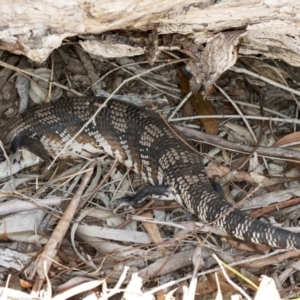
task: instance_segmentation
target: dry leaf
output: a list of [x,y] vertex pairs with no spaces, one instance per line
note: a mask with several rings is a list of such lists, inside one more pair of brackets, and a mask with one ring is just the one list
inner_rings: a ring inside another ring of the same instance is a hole
[[[197,113],[199,115],[215,115],[215,113],[214,109],[211,104],[211,103],[204,99],[204,97],[199,93],[195,94],[197,95],[192,95],[190,99],[192,105],[194,109]],[[200,119],[202,123],[204,128],[207,133],[216,135],[218,132],[218,121],[215,119],[207,119],[203,118],[205,119]]]
[[[12,241],[19,241],[28,242],[28,241],[32,235],[35,235],[37,229],[41,223],[46,213],[40,209],[32,209],[34,210],[25,211],[14,214],[11,214],[3,218],[0,226],[0,231],[1,239],[4,240],[8,239]],[[36,237],[37,239],[41,238],[38,234]]]
[[[162,238],[160,234],[159,230],[157,226],[158,225],[154,223],[142,222],[143,225],[150,237],[153,242],[157,244],[161,244],[162,242]],[[147,213],[142,214],[142,217],[151,218],[154,216],[149,212],[145,212]]]
[[103,41],[93,40],[87,40],[85,41],[79,41],[80,44],[85,51],[93,55],[107,58],[124,57],[128,57],[140,55],[144,53],[145,52],[143,48],[139,47],[135,47],[128,45],[120,43],[115,43]]
[[20,282],[20,286],[23,288],[31,288],[33,285],[27,281],[21,279],[19,280]]
[[[194,94],[196,95],[191,95],[188,102],[187,103],[191,103],[192,106],[198,115],[215,115],[215,111],[210,102],[206,101],[203,96],[199,93]],[[216,119],[207,119],[203,118],[205,119],[200,119],[202,124],[204,128],[207,133],[216,135],[218,131],[218,123]],[[184,95],[187,95],[190,91],[188,79],[184,76],[180,70],[177,72],[180,83],[180,86],[182,91]],[[186,104],[184,108],[186,112],[187,108],[187,105],[189,104]]]
[[13,289],[5,287],[0,287],[0,291],[1,299],[14,299],[31,300],[33,299],[29,294]]
[[[40,69],[35,69],[33,72],[34,74],[39,76],[45,78],[47,81],[37,78],[33,78],[30,83],[30,88],[29,93],[31,100],[37,104],[45,103],[48,95],[49,83],[51,79],[51,70],[44,68],[38,68]],[[56,100],[60,99],[62,95],[62,89],[56,86],[54,86],[51,93],[51,100],[55,101]],[[57,81],[55,77],[54,75],[54,81]]]
[[0,179],[2,179],[11,175],[18,173],[19,171],[24,169],[38,164],[41,160],[41,159],[32,153],[25,149],[20,150],[16,152],[14,156],[10,158],[14,158],[14,164],[9,164],[7,160],[1,162],[0,167]]
[[211,274],[208,274],[205,281],[199,281],[197,284],[197,288],[196,292],[198,296],[202,298],[207,299],[207,296],[214,292],[218,290],[218,285],[220,286],[220,290],[223,296],[226,297],[229,295],[232,295],[235,291],[235,289],[229,284],[225,280],[223,275],[219,272],[218,273],[218,284],[217,284],[215,275]]
[[150,294],[143,293],[141,289],[143,285],[142,284],[142,278],[138,276],[138,274],[137,273],[133,273],[131,277],[131,279],[127,286],[123,295],[122,299],[127,300],[154,300],[154,296]]
[[171,254],[169,256],[158,259],[154,262],[138,272],[139,276],[143,278],[144,280],[152,278],[157,276],[161,276],[175,271],[180,269],[191,265],[192,263],[191,258],[193,254],[194,250],[185,250],[177,253]]
[[25,265],[31,260],[31,256],[27,254],[24,254],[20,252],[6,248],[0,248],[0,266],[8,269],[12,269],[20,271],[23,267]]
[[225,127],[231,131],[232,131],[232,135],[234,138],[228,140],[232,140],[233,142],[237,142],[237,141],[244,144],[252,144],[256,141],[253,140],[253,138],[248,129],[247,129],[243,126],[241,126],[232,122],[226,122],[226,124],[224,124]]
[[99,226],[79,225],[76,234],[79,234],[102,239],[121,241],[126,242],[140,243],[143,244],[147,244],[151,243],[151,240],[148,234],[142,232],[127,230],[110,228],[106,228]]
[[70,298],[74,296],[82,293],[86,291],[89,291],[97,287],[103,283],[105,281],[102,279],[98,279],[100,280],[91,280],[87,282],[84,282],[73,287],[59,294],[52,298],[50,299],[55,300],[62,300]]
[[278,141],[273,145],[278,147],[281,146],[285,146],[296,143],[300,143],[300,132],[294,132],[292,133],[287,135],[278,140]]
[[278,291],[277,291],[275,283],[273,279],[264,275],[262,275],[262,280],[259,286],[259,288],[254,299],[255,300],[267,300],[265,299],[279,300],[281,299]]

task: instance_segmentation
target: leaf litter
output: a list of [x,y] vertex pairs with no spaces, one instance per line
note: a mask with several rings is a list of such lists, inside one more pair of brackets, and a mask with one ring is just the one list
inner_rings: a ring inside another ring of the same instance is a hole
[[[173,201],[153,201],[141,207],[128,205],[117,200],[128,193],[133,193],[144,185],[140,178],[104,154],[95,159],[58,160],[49,168],[44,162],[22,149],[20,164],[15,170],[6,162],[0,164],[1,190],[1,231],[2,243],[0,264],[2,285],[1,289],[2,297],[24,299],[86,299],[92,295],[96,299],[114,299],[119,296],[128,299],[262,299],[298,298],[300,272],[298,265],[299,251],[272,250],[268,247],[235,240],[214,228],[203,224]],[[299,232],[299,141],[298,100],[296,91],[298,87],[297,69],[283,63],[249,57],[229,57],[218,66],[218,54],[209,58],[216,72],[210,77],[210,69],[205,70],[202,83],[195,77],[201,73],[200,63],[190,63],[192,74],[186,72],[185,65],[193,59],[206,60],[209,53],[187,45],[185,39],[173,40],[174,50],[165,51],[164,41],[158,41],[163,50],[157,55],[157,51],[141,52],[145,45],[134,36],[139,56],[124,59],[118,53],[126,48],[116,44],[117,56],[102,58],[96,48],[86,52],[69,44],[62,46],[54,52],[50,59],[38,66],[25,58],[3,53],[1,62],[3,75],[8,69],[15,74],[10,80],[7,75],[6,87],[0,95],[1,111],[1,123],[19,113],[19,104],[23,108],[37,103],[49,101],[53,89],[49,87],[49,77],[57,95],[66,97],[100,95],[129,101],[157,111],[188,136],[204,158],[207,174],[221,185],[228,200],[235,204],[241,201],[240,208],[263,220]],[[20,102],[16,101],[17,90],[30,95]],[[41,286],[36,280],[36,273],[49,284]],[[193,83],[194,94],[190,94],[188,82]],[[206,95],[195,90],[202,85]],[[21,202],[29,203],[29,207],[21,208]],[[199,138],[194,135],[195,130],[203,135]],[[147,61],[154,62],[153,71]],[[239,34],[233,40],[236,47]],[[233,50],[230,45],[222,51]],[[180,105],[186,94],[185,104]]]

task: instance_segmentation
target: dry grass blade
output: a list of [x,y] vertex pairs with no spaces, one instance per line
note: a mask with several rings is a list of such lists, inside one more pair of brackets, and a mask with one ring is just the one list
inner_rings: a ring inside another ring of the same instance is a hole
[[251,297],[244,292],[242,288],[241,288],[230,279],[223,267],[223,264],[215,254],[213,254],[213,256],[217,261],[219,265],[220,266],[223,273],[223,274],[228,282],[229,283],[245,297],[246,299],[251,300]]

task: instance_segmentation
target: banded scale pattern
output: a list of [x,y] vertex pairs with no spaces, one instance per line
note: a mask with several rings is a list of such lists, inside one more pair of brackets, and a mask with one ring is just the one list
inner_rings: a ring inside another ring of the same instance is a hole
[[[281,248],[300,249],[300,235],[275,227],[252,218],[237,209],[231,210],[232,206],[216,193],[205,173],[203,164],[200,156],[177,137],[164,121],[155,113],[124,102],[116,101],[110,101],[100,112],[97,116],[67,148],[61,157],[92,157],[102,152],[106,153],[116,158],[123,164],[132,169],[143,177],[145,181],[153,185],[166,185],[170,187],[178,203],[205,222],[214,222],[215,226],[239,239]],[[7,123],[0,133],[0,137],[6,148],[14,152],[22,146],[45,160],[49,160],[57,154],[85,124],[90,119],[101,104],[96,98],[77,98],[61,100],[50,104],[34,107]]]

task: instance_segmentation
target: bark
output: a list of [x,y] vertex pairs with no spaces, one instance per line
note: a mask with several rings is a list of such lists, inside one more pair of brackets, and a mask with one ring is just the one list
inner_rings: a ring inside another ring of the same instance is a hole
[[300,0],[289,1],[281,0],[221,0],[217,1],[209,0],[198,1],[194,0],[113,0],[109,1],[99,0],[44,0],[34,1],[22,0],[16,1],[2,0],[0,4],[0,10],[2,14],[0,21],[0,48],[19,54],[25,55],[36,62],[43,62],[55,48],[59,47],[65,38],[78,35],[98,34],[114,30],[148,31],[153,29],[160,36],[172,34],[178,34],[189,37],[197,46],[205,43],[217,33],[227,30],[231,31],[244,29],[246,33],[239,47],[239,54],[249,55],[260,54],[264,57],[285,60],[289,65],[300,66]]

